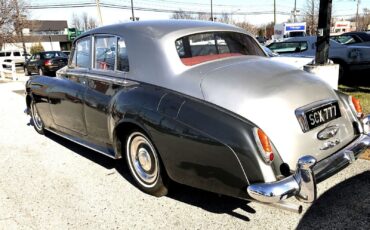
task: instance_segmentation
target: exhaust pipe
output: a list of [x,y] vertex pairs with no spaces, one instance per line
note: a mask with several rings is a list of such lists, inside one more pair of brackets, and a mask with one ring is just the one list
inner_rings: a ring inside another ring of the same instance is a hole
[[266,204],[268,203],[262,203],[273,207],[289,211],[299,214],[301,214],[303,210],[303,209],[302,205],[292,204],[294,203],[290,203],[283,201],[279,201],[281,202]]

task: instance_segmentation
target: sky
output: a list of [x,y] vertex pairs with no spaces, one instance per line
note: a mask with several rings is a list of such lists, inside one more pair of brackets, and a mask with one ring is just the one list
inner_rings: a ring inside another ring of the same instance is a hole
[[[245,21],[257,25],[265,24],[273,21],[273,0],[213,0],[213,10],[216,14],[224,12],[230,14],[233,20],[240,21]],[[135,7],[155,9],[176,10],[181,9],[187,11],[195,11],[210,12],[210,4],[211,0],[133,0]],[[31,19],[42,20],[68,20],[70,24],[73,13],[78,15],[86,12],[89,16],[94,17],[98,20],[97,7],[88,7],[58,8],[33,9],[29,9],[29,15]],[[103,21],[103,25],[129,21],[131,16],[131,9],[118,9],[101,7]],[[342,18],[347,18],[356,14],[357,0],[333,0],[333,15]],[[43,8],[47,5],[57,5],[62,7],[66,4],[77,4],[80,6],[88,6],[88,4],[94,4],[96,0],[25,0],[26,3],[32,6],[39,6]],[[294,9],[294,0],[276,0],[277,16],[277,23],[285,22],[290,18],[289,14]],[[135,17],[139,17],[140,20],[167,19],[171,17],[172,13],[157,12],[140,10],[135,10]],[[101,4],[112,5],[130,6],[130,0],[100,0]],[[297,4],[297,9],[302,12],[307,4],[307,0],[296,0]],[[360,0],[360,14],[363,8],[370,8],[370,0]]]

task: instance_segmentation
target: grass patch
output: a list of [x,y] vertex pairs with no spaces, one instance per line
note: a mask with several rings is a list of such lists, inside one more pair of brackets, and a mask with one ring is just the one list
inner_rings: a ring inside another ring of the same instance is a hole
[[369,114],[370,112],[370,87],[351,87],[343,85],[339,85],[338,89],[342,92],[355,97],[359,99],[361,103],[363,110],[364,114]]

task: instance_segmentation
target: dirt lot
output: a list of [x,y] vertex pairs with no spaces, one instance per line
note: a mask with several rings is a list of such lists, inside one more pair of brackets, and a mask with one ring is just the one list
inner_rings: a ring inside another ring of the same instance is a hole
[[300,215],[255,203],[251,203],[202,191],[185,186],[173,184],[169,196],[157,198],[144,194],[133,185],[123,161],[115,161],[110,159],[51,134],[44,136],[38,135],[30,124],[30,118],[22,113],[25,108],[23,90],[24,82],[10,82],[0,83],[0,202],[0,229],[125,229],[129,228],[142,229],[265,229],[278,229],[345,228],[368,229],[370,222],[370,161],[360,160],[331,178],[318,185],[319,199],[312,205],[304,205],[304,213]]

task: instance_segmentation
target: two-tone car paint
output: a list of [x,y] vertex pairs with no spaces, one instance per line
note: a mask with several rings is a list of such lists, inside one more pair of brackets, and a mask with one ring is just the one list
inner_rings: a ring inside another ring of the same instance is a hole
[[[129,72],[95,70],[92,59],[89,68],[77,68],[71,65],[55,78],[33,77],[27,84],[27,102],[35,101],[37,109],[47,129],[111,157],[118,158],[124,154],[123,138],[131,131],[138,127],[146,132],[155,144],[167,174],[174,181],[222,194],[245,198],[251,198],[246,191],[248,185],[259,182],[272,182],[291,174],[299,158],[308,154],[313,155],[319,162],[341,149],[357,138],[362,127],[359,121],[354,115],[345,99],[327,85],[315,77],[290,66],[274,62],[263,56],[239,56],[216,60],[193,66],[186,66],[181,61],[175,47],[175,40],[186,35],[203,32],[228,31],[250,35],[239,28],[218,23],[183,21],[156,21],[131,23],[109,26],[89,31],[76,40],[90,38],[93,42],[95,37],[104,34],[113,35],[125,39],[130,65]],[[328,99],[338,101],[342,116],[310,131],[304,133],[296,116],[296,110]],[[275,158],[271,165],[262,161],[254,131],[257,127],[263,129],[271,140]],[[334,125],[339,126],[339,131],[336,137],[341,141],[327,150],[320,149],[325,144],[316,137],[321,130]]]

